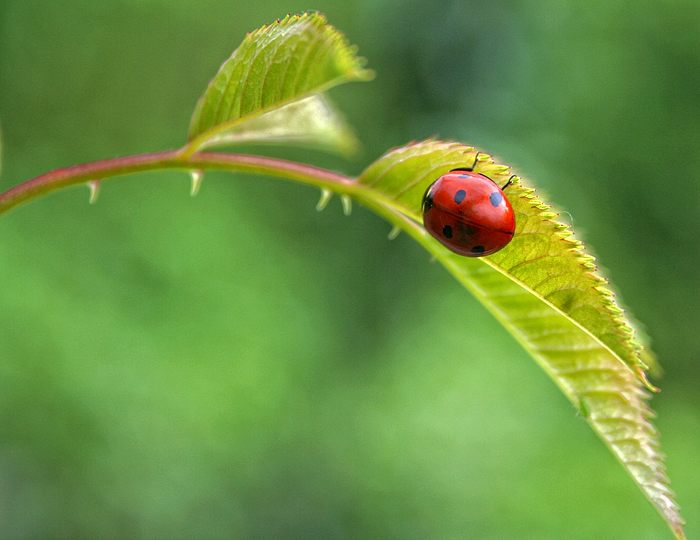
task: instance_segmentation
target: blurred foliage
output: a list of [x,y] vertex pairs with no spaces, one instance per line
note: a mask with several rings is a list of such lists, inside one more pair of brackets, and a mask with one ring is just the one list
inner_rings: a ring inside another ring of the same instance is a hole
[[[670,538],[665,526],[607,451],[537,366],[480,306],[407,238],[386,241],[389,226],[359,207],[346,219],[337,200],[322,213],[313,211],[319,193],[274,179],[209,173],[197,198],[188,197],[189,177],[173,171],[104,182],[97,205],[87,205],[88,189],[59,192],[8,214],[0,225],[0,538],[116,538],[516,538]],[[0,4],[0,120],[3,130],[3,189],[49,170],[87,161],[183,146],[196,98],[247,32],[288,13],[318,8],[355,43],[377,73],[375,82],[334,89],[331,94],[366,145],[362,157],[350,162],[306,151],[272,149],[274,154],[355,174],[392,146],[437,134],[474,145],[503,159],[569,211],[652,338],[665,373],[654,401],[669,471],[691,538],[700,535],[700,339],[693,323],[700,308],[698,288],[700,172],[700,5],[690,0],[635,4],[619,0],[584,2],[321,0],[315,3],[134,0],[44,2],[5,0]]]

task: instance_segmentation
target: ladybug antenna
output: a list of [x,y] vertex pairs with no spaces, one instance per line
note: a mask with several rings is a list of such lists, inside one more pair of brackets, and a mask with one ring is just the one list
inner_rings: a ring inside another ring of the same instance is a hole
[[474,164],[470,167],[464,167],[452,169],[450,172],[457,171],[462,171],[473,172],[478,163],[478,157],[481,153],[482,152],[477,152],[475,156]]
[[478,163],[478,158],[481,152],[477,152],[475,156],[475,159],[473,164],[471,168],[471,170],[472,172],[477,165]]
[[502,191],[506,189],[508,186],[512,184],[513,180],[513,178],[515,178],[518,176],[516,175],[512,175],[506,183],[501,189]]

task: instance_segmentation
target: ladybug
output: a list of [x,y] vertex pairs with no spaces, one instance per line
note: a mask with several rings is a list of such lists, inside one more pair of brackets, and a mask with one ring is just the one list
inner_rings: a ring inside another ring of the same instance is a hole
[[[460,255],[471,257],[479,257],[489,255],[502,249],[512,240],[515,230],[514,210],[500,187],[491,179],[470,169],[455,169],[439,177],[428,189],[423,199],[422,207],[424,226],[429,233],[450,250]],[[509,180],[503,189],[510,184]]]

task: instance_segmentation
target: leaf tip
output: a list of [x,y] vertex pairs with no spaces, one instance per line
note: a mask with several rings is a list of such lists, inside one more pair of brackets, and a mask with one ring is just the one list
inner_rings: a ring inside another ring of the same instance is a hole
[[648,379],[646,371],[646,366],[634,365],[634,370],[638,377],[644,385],[648,390],[654,393],[659,393],[660,389],[656,386],[652,385]]

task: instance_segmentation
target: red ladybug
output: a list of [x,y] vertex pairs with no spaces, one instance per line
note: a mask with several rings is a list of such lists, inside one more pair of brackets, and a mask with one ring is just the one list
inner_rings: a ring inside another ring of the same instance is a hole
[[513,237],[515,229],[514,210],[500,187],[490,178],[467,169],[456,169],[438,178],[427,191],[423,200],[423,214],[424,226],[427,231],[450,250],[458,254],[470,257],[478,257],[491,254],[505,247]]

